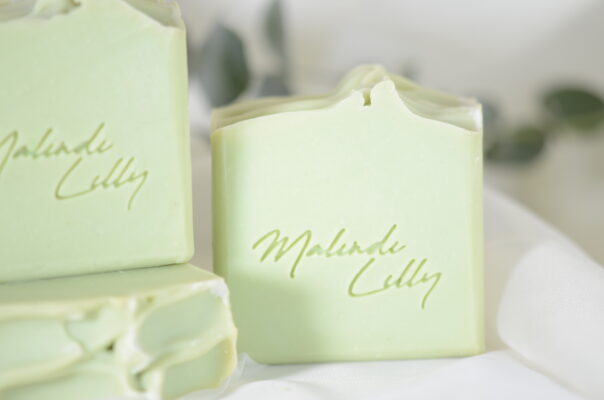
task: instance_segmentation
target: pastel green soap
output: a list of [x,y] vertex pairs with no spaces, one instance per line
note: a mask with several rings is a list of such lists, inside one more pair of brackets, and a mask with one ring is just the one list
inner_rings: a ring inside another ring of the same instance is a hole
[[0,282],[32,279],[187,262],[193,253],[185,30],[176,3],[151,0],[21,0],[14,2],[0,1],[0,166]]
[[223,280],[210,273],[186,264],[26,282],[0,284],[0,398],[8,400],[82,400],[146,394],[151,399],[173,399],[194,391],[218,387],[230,375],[236,364],[236,332],[230,312],[227,288]]
[[482,123],[480,104],[421,87],[378,66],[363,66],[351,71],[334,92],[321,96],[261,99],[215,110],[212,137],[215,271],[226,278],[231,291],[234,317],[240,332],[239,348],[259,362],[277,363],[463,356],[483,352],[482,167]]

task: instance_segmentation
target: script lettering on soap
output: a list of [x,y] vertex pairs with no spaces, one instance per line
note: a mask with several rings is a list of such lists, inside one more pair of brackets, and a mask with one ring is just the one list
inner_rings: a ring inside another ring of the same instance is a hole
[[[136,171],[134,167],[136,157],[120,157],[116,159],[109,159],[107,153],[114,151],[114,144],[103,137],[105,124],[101,123],[88,138],[79,143],[71,144],[54,138],[54,129],[49,129],[32,145],[22,144],[19,131],[13,131],[0,138],[0,177],[11,164],[26,160],[46,160],[56,158],[68,158],[72,160],[63,174],[57,177],[54,193],[54,197],[58,200],[68,200],[91,194],[101,190],[116,189],[128,187],[132,190],[127,205],[129,211],[132,207],[134,200],[148,179],[149,170]],[[89,157],[101,157],[107,158],[108,162],[105,170],[91,176],[84,175],[80,173],[82,166]]]
[[421,301],[421,308],[425,310],[428,299],[441,281],[442,272],[427,272],[428,258],[413,258],[405,257],[400,270],[396,273],[386,275],[382,281],[383,285],[370,289],[359,289],[364,279],[372,274],[379,260],[400,255],[406,250],[407,246],[392,239],[398,227],[396,224],[391,226],[381,239],[367,245],[363,245],[356,240],[346,243],[343,238],[347,233],[347,229],[341,228],[327,245],[315,242],[312,230],[306,230],[297,236],[290,237],[282,234],[281,230],[275,229],[263,235],[252,245],[252,250],[261,250],[260,263],[269,261],[278,262],[286,256],[290,256],[291,262],[289,273],[290,279],[295,279],[304,260],[313,257],[323,257],[327,259],[334,257],[366,257],[366,260],[356,272],[348,286],[348,295],[353,298],[359,298],[373,295],[394,289],[412,289],[416,287],[422,287],[426,289]]

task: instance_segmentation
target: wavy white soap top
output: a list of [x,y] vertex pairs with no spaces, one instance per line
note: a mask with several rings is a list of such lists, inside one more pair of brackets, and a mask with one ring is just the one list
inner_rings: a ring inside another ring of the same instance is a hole
[[[65,15],[83,8],[88,8],[92,3],[99,2],[105,2],[109,0],[0,0],[0,22],[21,19],[48,19],[60,15]],[[174,27],[184,29],[184,23],[182,19],[178,5],[174,0],[112,0],[132,8],[165,26]]]
[[476,100],[459,97],[423,87],[403,77],[389,73],[380,65],[364,65],[356,68],[346,75],[334,91],[327,94],[316,96],[273,97],[243,102],[214,110],[213,121],[212,131],[242,121],[274,114],[299,111],[327,108],[352,98],[362,97],[364,102],[360,106],[371,105],[372,90],[381,85],[391,85],[398,95],[398,99],[409,111],[423,118],[436,120],[456,126],[471,132],[478,132],[482,130],[481,106]]

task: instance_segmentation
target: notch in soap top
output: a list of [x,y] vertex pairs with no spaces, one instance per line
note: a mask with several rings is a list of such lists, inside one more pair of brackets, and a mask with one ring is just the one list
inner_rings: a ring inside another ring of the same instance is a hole
[[[215,110],[213,114],[213,130],[221,128],[241,121],[273,114],[288,112],[320,109],[328,107],[341,102],[353,96],[362,96],[361,106],[371,106],[373,102],[374,90],[384,82],[391,82],[398,98],[411,112],[423,118],[437,120],[473,132],[482,131],[481,105],[474,100],[455,96],[421,86],[401,76],[389,73],[381,65],[364,65],[356,68],[346,75],[333,92],[315,96],[298,96],[282,98],[267,98],[245,102]],[[384,90],[378,90],[383,94]]]

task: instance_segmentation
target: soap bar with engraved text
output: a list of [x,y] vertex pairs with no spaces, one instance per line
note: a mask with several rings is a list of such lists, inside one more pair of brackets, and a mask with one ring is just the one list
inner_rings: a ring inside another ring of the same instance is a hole
[[231,290],[235,321],[240,329],[240,349],[259,362],[277,363],[462,356],[480,353],[483,348],[482,207],[482,133],[480,104],[427,89],[373,66],[363,66],[350,73],[333,93],[314,97],[257,100],[214,111],[212,138],[215,270],[226,278]]
[[190,163],[188,135],[186,49],[184,26],[175,3],[127,0],[83,0],[75,2],[60,0],[40,0],[24,15],[2,18],[11,4],[0,5],[0,212],[0,281],[23,280],[185,262],[190,259],[193,251],[191,213]]

